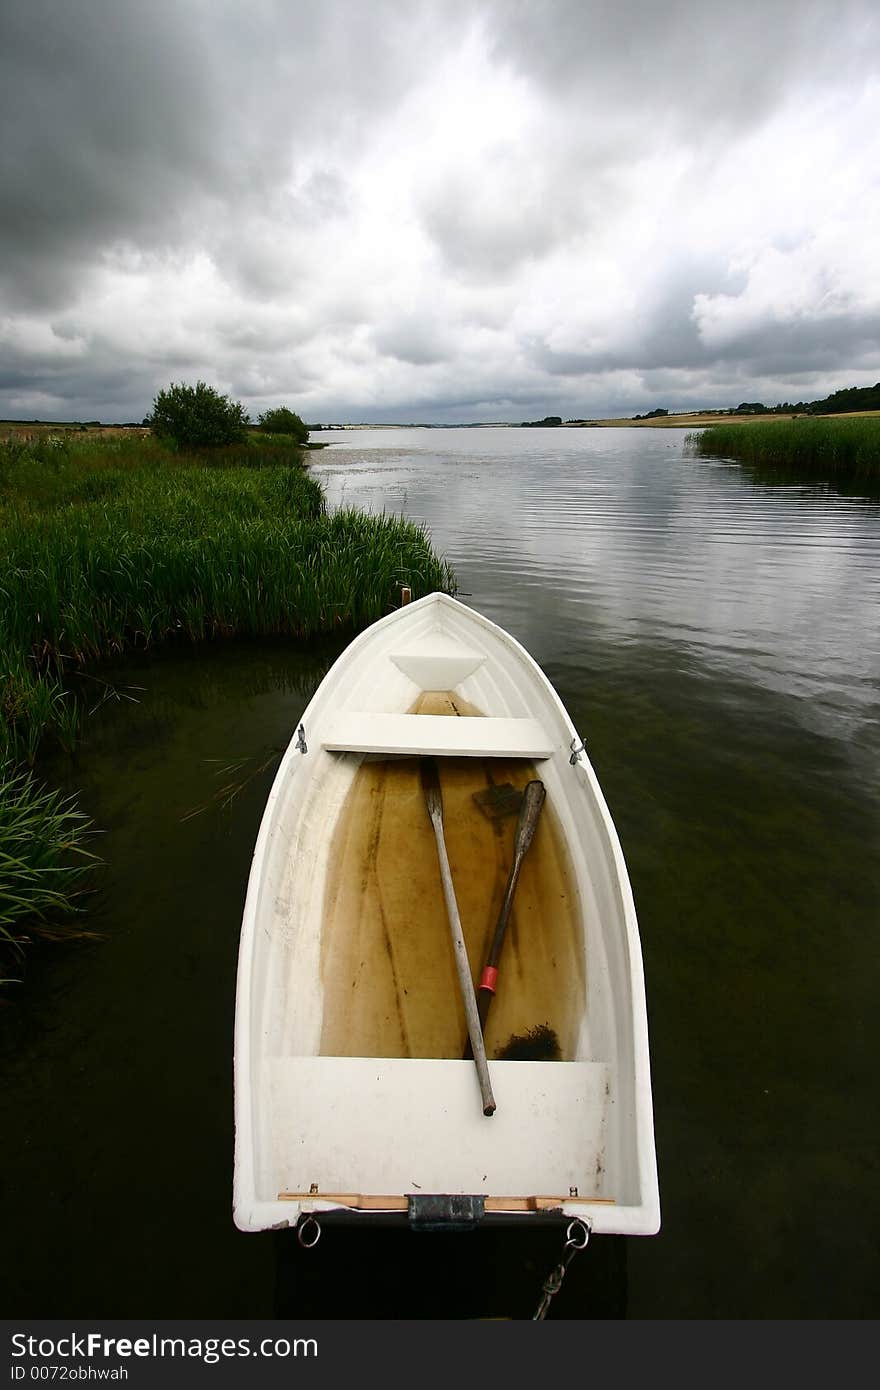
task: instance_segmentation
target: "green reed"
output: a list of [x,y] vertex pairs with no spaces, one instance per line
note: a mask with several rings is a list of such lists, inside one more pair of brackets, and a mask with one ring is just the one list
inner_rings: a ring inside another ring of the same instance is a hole
[[38,789],[22,765],[31,764],[47,741],[72,751],[80,738],[88,704],[75,695],[73,678],[105,659],[172,640],[202,641],[219,637],[285,635],[300,640],[342,627],[361,628],[399,604],[401,586],[409,585],[415,597],[439,588],[454,593],[454,578],[422,528],[399,518],[348,511],[327,514],[321,488],[302,466],[304,455],[285,439],[251,436],[246,443],[202,454],[183,454],[138,433],[102,439],[72,434],[0,443],[0,938],[15,947],[14,925],[45,933],[72,910],[91,860],[83,845],[91,826],[71,801]]
[[160,470],[165,475],[175,471],[215,471],[235,466],[256,469],[277,466],[302,473],[306,454],[287,439],[252,432],[242,444],[199,451],[180,451],[173,444],[134,432],[112,437],[76,433],[46,434],[31,441],[11,436],[0,440],[0,495],[11,494],[32,506],[52,509],[64,503],[91,500],[117,493],[131,475]]
[[877,482],[880,478],[880,416],[850,418],[807,418],[788,421],[753,421],[737,424],[720,423],[686,436],[689,445],[698,455],[734,459],[766,474],[809,481],[817,480],[833,484],[840,482]]
[[228,460],[167,457],[149,440],[119,440],[104,446],[71,445],[41,459],[35,452],[0,463],[0,540],[4,556],[0,585],[0,755],[31,763],[46,735],[72,749],[79,735],[80,707],[70,692],[69,674],[103,659],[178,637],[196,641],[226,636],[286,635],[305,639],[341,626],[362,627],[396,606],[402,584],[410,585],[415,596],[437,589],[454,590],[452,572],[434,553],[423,529],[399,518],[348,511],[327,514],[320,485],[300,466],[292,466],[290,445],[223,451]]
[[21,928],[55,939],[71,935],[89,935],[71,928],[68,918],[78,910],[77,898],[83,890],[82,879],[98,860],[85,846],[92,832],[88,818],[75,807],[74,799],[38,786],[29,772],[16,771],[8,762],[0,764],[0,941],[7,949],[6,956],[21,952]]

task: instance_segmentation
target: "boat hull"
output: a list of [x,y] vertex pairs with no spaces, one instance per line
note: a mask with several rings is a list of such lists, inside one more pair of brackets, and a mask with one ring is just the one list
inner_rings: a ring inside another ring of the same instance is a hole
[[[623,855],[595,774],[565,708],[537,665],[513,637],[457,601],[435,593],[382,620],[354,639],[318,688],[279,767],[258,835],[242,925],[235,1026],[235,1223],[245,1231],[295,1224],[304,1212],[350,1221],[405,1219],[420,1193],[468,1194],[494,1220],[536,1220],[549,1213],[586,1217],[596,1231],[650,1235],[659,1225],[644,985],[637,923]],[[474,1063],[465,1059],[467,1033],[432,831],[419,784],[419,758],[428,752],[440,769],[449,856],[472,973],[478,980],[510,870],[515,816],[486,815],[478,793],[500,808],[498,788],[540,778],[548,792],[537,835],[523,866],[485,1035],[497,1113],[483,1115]],[[554,1040],[556,1052],[509,1049],[529,1036]]]

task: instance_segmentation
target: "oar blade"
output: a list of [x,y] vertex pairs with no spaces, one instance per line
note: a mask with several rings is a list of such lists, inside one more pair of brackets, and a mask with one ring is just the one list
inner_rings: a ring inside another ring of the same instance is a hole
[[532,780],[527,785],[524,792],[515,837],[514,854],[520,856],[524,855],[532,843],[546,795],[544,784],[539,780]]

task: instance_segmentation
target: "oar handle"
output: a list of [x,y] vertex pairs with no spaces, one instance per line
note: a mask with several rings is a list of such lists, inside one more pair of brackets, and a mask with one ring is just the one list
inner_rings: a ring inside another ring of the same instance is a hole
[[422,779],[428,810],[436,837],[441,878],[450,926],[461,995],[464,1006],[470,1043],[479,1081],[484,1115],[491,1116],[496,1108],[489,1075],[485,1046],[453,882],[444,835],[439,778],[435,765],[429,760],[422,760]]

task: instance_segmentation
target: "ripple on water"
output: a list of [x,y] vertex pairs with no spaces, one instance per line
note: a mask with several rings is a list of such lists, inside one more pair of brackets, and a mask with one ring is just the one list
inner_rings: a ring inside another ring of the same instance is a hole
[[312,468],[326,486],[330,505],[358,505],[399,511],[424,524],[459,576],[462,593],[504,623],[535,636],[546,654],[589,640],[679,647],[713,667],[791,695],[797,709],[807,700],[821,703],[829,728],[847,738],[876,703],[880,673],[880,517],[877,506],[814,488],[756,486],[734,465],[694,459],[683,451],[683,434],[643,430],[541,431],[489,429],[350,432]]

